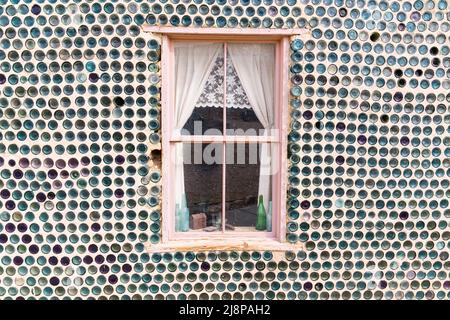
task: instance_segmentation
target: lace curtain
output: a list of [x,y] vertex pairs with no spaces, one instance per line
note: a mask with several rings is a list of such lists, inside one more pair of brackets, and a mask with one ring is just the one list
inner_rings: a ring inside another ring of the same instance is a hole
[[[202,92],[195,106],[196,107],[223,107],[223,91],[224,69],[224,61],[223,52],[221,52],[215,61]],[[227,101],[227,108],[246,108],[251,109],[251,106],[235,68],[229,56],[227,58],[227,93],[226,97]]]

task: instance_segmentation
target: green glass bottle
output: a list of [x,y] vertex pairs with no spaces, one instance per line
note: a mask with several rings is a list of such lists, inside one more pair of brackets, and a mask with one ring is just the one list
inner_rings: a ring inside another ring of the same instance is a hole
[[257,215],[256,228],[256,230],[265,231],[266,229],[266,219],[267,219],[266,215],[266,211],[264,207],[263,196],[261,195],[260,194],[259,198]]

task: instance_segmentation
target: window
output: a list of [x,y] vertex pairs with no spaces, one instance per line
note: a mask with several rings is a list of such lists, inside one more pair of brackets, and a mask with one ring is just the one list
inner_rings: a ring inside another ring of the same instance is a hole
[[244,233],[248,236],[254,236],[256,232],[273,234],[272,207],[272,181],[277,168],[279,136],[276,131],[278,128],[275,110],[275,80],[276,44],[272,42],[267,43],[192,41],[173,41],[174,51],[174,108],[170,138],[170,148],[175,158],[174,163],[175,167],[172,204],[175,221],[172,230],[179,238],[186,232],[203,237],[207,231],[208,236],[233,236]]
[[284,241],[285,234],[286,168],[286,136],[287,98],[289,91],[287,84],[288,53],[290,31],[275,30],[279,33],[257,36],[243,33],[228,35],[225,30],[208,32],[204,28],[186,34],[186,30],[162,32],[162,98],[163,170],[162,237],[164,242],[196,240],[211,240],[219,243],[239,239],[259,241],[265,239]]

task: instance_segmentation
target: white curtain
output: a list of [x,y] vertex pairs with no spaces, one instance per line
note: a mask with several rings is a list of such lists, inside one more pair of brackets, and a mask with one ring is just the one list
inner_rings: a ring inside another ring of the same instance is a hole
[[[271,44],[243,44],[231,43],[227,45],[228,47],[228,52],[250,103],[259,121],[264,126],[264,135],[270,135],[273,127],[274,117],[273,111],[274,109],[275,45]],[[272,157],[273,147],[268,143],[264,143],[260,145],[261,152],[260,155],[260,168],[259,187],[258,194],[263,196],[265,209],[268,210],[270,194],[272,169]]]
[[[197,102],[216,59],[222,47],[221,43],[211,43],[175,42],[174,46],[175,62],[174,86],[175,90],[175,129],[179,134],[191,115]],[[182,200],[185,195],[184,169],[183,162],[184,157],[183,152],[183,143],[177,143],[175,149],[175,162],[176,168],[175,187],[175,198],[177,204],[182,205]]]

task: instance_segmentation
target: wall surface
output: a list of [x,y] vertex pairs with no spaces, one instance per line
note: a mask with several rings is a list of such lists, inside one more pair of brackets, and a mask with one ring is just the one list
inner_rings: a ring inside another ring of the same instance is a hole
[[[449,159],[450,60],[449,55],[450,3],[443,1],[303,0],[220,0],[112,1],[0,0],[0,299],[438,299],[450,298]],[[148,255],[143,244],[160,242],[160,170],[148,159],[151,150],[160,148],[160,45],[158,38],[141,32],[142,24],[236,28],[309,28],[312,34],[291,41],[290,98],[289,169],[287,240],[304,243],[304,251],[279,253],[263,252],[179,252]]]

